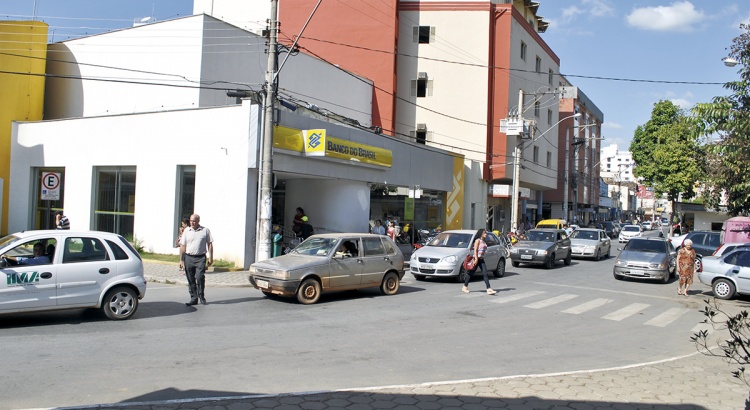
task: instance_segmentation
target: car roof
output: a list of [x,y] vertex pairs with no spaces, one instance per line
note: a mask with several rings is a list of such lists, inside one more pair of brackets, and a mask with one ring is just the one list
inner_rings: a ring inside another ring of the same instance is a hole
[[595,231],[597,232],[603,230],[599,228],[581,228],[576,230],[577,231]]
[[25,238],[35,236],[53,235],[57,235],[64,234],[68,236],[72,235],[79,236],[92,235],[115,236],[119,236],[119,234],[109,232],[101,231],[83,231],[61,230],[27,230],[8,234],[15,236],[19,238]]
[[337,238],[353,236],[368,237],[387,237],[386,235],[363,233],[352,232],[350,233],[331,233],[315,234],[314,237],[321,238]]
[[548,228],[534,228],[528,231],[532,231],[551,232],[564,232],[566,231],[562,229]]
[[631,241],[635,240],[638,241],[655,241],[666,242],[667,240],[666,238],[652,237],[644,236],[640,236],[642,237],[635,237],[628,239]]

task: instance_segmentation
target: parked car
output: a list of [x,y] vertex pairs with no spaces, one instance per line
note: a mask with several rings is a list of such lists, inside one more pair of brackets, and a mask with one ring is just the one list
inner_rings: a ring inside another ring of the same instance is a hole
[[720,241],[720,237],[721,233],[718,231],[692,231],[687,234],[680,245],[675,248],[679,250],[683,245],[685,240],[689,239],[693,242],[692,246],[696,253],[696,271],[702,271],[702,257],[712,255],[721,244]]
[[[473,252],[472,245],[477,237],[478,230],[452,230],[442,232],[422,247],[413,252],[410,259],[410,273],[418,280],[424,280],[428,277],[451,277],[460,282],[464,282],[467,273],[462,265],[467,255]],[[484,256],[487,269],[492,271],[495,277],[499,278],[504,276],[509,253],[503,241],[492,232],[487,232],[485,240],[488,246]]]
[[78,308],[98,308],[110,319],[117,320],[128,319],[137,311],[140,301],[145,295],[147,286],[141,258],[137,251],[122,236],[112,233],[92,231],[42,230],[16,233],[0,238],[0,272],[6,277],[0,281],[0,314]]
[[619,280],[626,277],[649,279],[657,279],[666,284],[675,274],[676,262],[676,251],[672,245],[664,238],[643,237],[632,237],[623,248],[620,248],[620,253],[616,259],[613,269],[614,278]]
[[725,255],[734,250],[738,248],[750,248],[750,242],[734,242],[730,243],[725,243],[720,246],[714,252],[711,256],[717,256],[717,257]]
[[553,269],[557,260],[563,260],[565,265],[570,265],[572,257],[571,248],[571,241],[564,230],[560,229],[532,229],[527,232],[526,239],[518,242],[511,248],[510,253],[513,267],[518,267],[521,263],[538,264],[544,265],[548,269]]
[[677,235],[675,233],[675,235],[669,238],[668,239],[668,240],[676,249],[682,246],[682,244],[687,234]]
[[703,259],[703,270],[697,274],[700,282],[711,287],[716,298],[723,299],[731,299],[737,294],[750,294],[750,248],[741,247],[722,256],[708,256]]
[[317,302],[323,292],[378,287],[384,295],[396,294],[404,274],[404,256],[392,239],[383,235],[353,233],[316,234],[309,237],[287,254],[251,264],[248,277],[252,286],[260,290],[266,295],[295,296],[301,304],[312,304]]
[[590,258],[597,260],[610,257],[611,241],[604,230],[600,229],[583,228],[575,231],[570,237],[571,243],[571,252],[573,257]]
[[614,239],[618,237],[620,229],[619,224],[616,223],[612,221],[607,221],[603,222],[603,228],[609,238]]
[[618,242],[622,243],[623,242],[628,242],[631,238],[638,237],[642,236],[642,231],[639,225],[624,225],[621,230],[618,237]]

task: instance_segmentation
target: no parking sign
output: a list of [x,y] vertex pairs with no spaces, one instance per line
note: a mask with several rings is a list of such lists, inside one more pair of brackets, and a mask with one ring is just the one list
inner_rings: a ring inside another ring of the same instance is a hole
[[60,188],[61,174],[53,172],[42,172],[41,196],[41,200],[60,200]]

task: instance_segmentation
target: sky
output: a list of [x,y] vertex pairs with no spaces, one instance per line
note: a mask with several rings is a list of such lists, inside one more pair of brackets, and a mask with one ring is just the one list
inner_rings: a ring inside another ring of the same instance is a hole
[[[687,110],[698,102],[709,102],[713,97],[728,94],[721,84],[738,79],[739,66],[730,69],[720,61],[726,56],[734,38],[741,34],[740,23],[750,23],[750,0],[709,1],[705,0],[642,0],[536,0],[541,4],[537,13],[551,24],[541,36],[560,59],[560,71],[604,113],[603,146],[617,144],[619,150],[627,152],[636,127],[648,121],[654,104],[660,100],[670,100]],[[33,15],[49,24],[52,40],[57,41],[132,26],[133,22],[150,16],[158,21],[192,14],[193,0],[0,0],[0,20],[30,19]],[[720,84],[677,84],[673,82],[712,83]]]

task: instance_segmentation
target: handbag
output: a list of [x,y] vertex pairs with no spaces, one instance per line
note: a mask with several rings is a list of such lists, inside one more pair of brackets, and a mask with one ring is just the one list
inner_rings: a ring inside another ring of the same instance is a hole
[[463,264],[464,269],[468,271],[474,270],[476,266],[476,263],[474,259],[473,255],[469,254],[464,261]]

